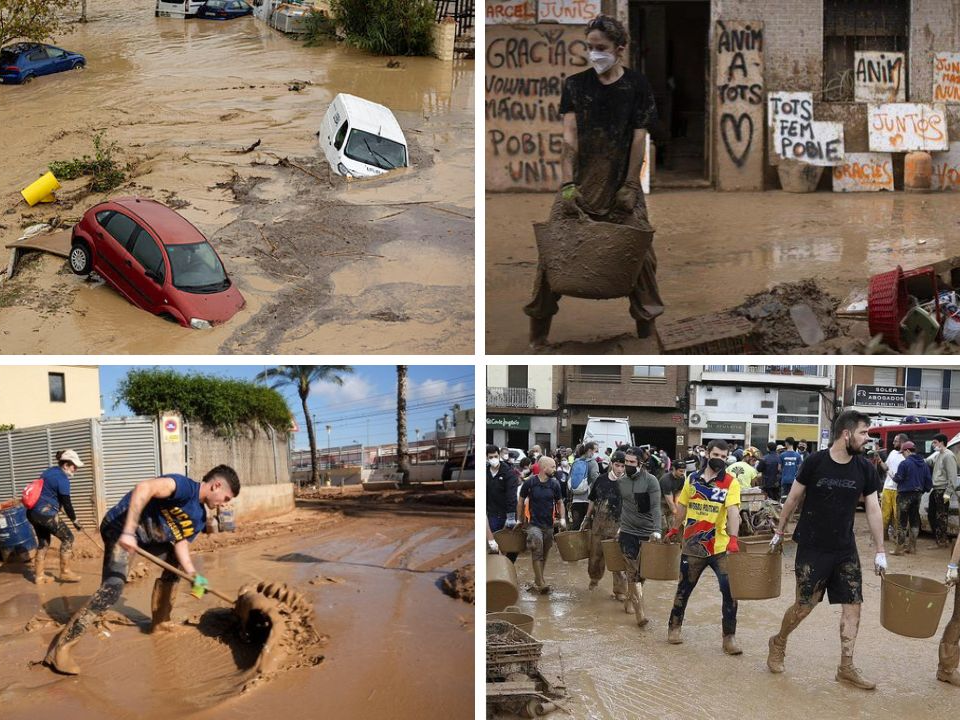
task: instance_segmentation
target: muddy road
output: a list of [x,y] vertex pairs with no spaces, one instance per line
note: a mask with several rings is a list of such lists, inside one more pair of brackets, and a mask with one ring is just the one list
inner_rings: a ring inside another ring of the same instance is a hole
[[[311,49],[250,17],[228,22],[155,18],[151,0],[107,0],[90,6],[90,22],[55,42],[87,56],[87,70],[43,77],[26,86],[0,86],[0,246],[18,239],[23,226],[56,219],[68,225],[104,198],[135,194],[155,198],[176,208],[210,238],[248,303],[230,322],[203,333],[178,327],[133,307],[111,288],[73,276],[58,257],[36,257],[0,289],[0,353],[98,352],[119,353],[462,353],[473,349],[474,150],[474,62],[445,63],[431,58],[401,58],[399,67],[332,41]],[[415,166],[366,182],[349,182],[331,174],[313,135],[335,93],[348,92],[390,106],[404,130]],[[92,136],[99,130],[120,148],[119,160],[130,165],[129,181],[107,195],[87,193],[85,179],[64,182],[57,203],[27,207],[18,191],[46,170],[46,163],[92,154]],[[240,152],[260,139],[256,151]]]
[[70,585],[52,583],[38,588],[24,578],[22,565],[0,566],[0,704],[4,718],[157,719],[175,715],[213,720],[314,716],[320,707],[333,718],[379,717],[405,719],[465,717],[473,714],[473,605],[444,594],[440,586],[446,573],[473,561],[473,515],[429,506],[402,515],[375,503],[346,515],[327,503],[301,502],[295,512],[274,520],[241,525],[238,532],[202,537],[195,542],[198,569],[221,591],[231,595],[243,584],[263,579],[279,580],[306,596],[322,641],[292,655],[281,671],[250,686],[241,677],[251,663],[249,650],[239,643],[223,641],[215,625],[226,604],[209,595],[198,602],[181,582],[172,620],[181,625],[172,633],[149,634],[150,594],[159,569],[143,566],[107,619],[107,625],[84,635],[74,653],[84,673],[76,677],[59,676],[33,661],[40,660],[59,625],[98,586],[100,558],[94,551],[78,563],[82,582]]
[[[856,287],[866,287],[870,275],[897,267],[910,268],[956,255],[956,238],[960,230],[960,204],[952,193],[909,195],[904,193],[860,194],[719,193],[708,190],[670,190],[651,193],[647,202],[655,234],[659,286],[666,308],[662,321],[672,321],[737,306],[747,297],[784,282],[813,278],[840,299]],[[526,352],[528,322],[521,308],[529,300],[538,257],[531,223],[547,218],[553,195],[540,194],[487,195],[486,266],[486,351],[493,353]],[[599,301],[563,298],[552,328],[546,353],[659,353],[657,340],[636,338],[626,299]]]
[[[589,591],[586,561],[568,565],[552,549],[545,575],[553,590],[548,597],[521,591],[520,608],[535,617],[534,636],[546,642],[544,652],[556,668],[560,654],[569,696],[567,702],[573,717],[595,720],[679,720],[683,718],[780,718],[792,720],[820,717],[927,719],[951,717],[960,699],[960,690],[936,679],[939,639],[953,609],[953,591],[949,596],[937,635],[928,639],[911,639],[892,634],[880,626],[880,579],[871,571],[864,575],[864,603],[854,662],[878,687],[871,693],[841,685],[833,679],[840,654],[839,606],[819,605],[788,639],[785,674],[773,675],[766,669],[767,639],[778,630],[783,613],[793,600],[795,584],[793,567],[796,545],[787,543],[780,599],[739,602],[737,637],[744,651],[742,656],[726,656],[721,649],[720,594],[714,575],[708,569],[692,595],[686,614],[681,646],[666,643],[667,623],[677,583],[647,581],[643,598],[649,623],[641,629],[611,596],[612,581],[608,573],[596,591]],[[923,535],[918,556],[893,557],[887,544],[890,573],[901,572],[942,580],[949,556],[948,550],[925,550],[933,539]],[[857,515],[857,538],[862,566],[872,568],[873,552],[863,513]],[[520,555],[517,564],[521,584],[533,580],[528,554]]]

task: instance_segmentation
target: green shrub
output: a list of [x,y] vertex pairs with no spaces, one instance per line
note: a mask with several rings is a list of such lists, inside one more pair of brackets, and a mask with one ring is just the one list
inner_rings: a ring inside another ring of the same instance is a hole
[[305,29],[303,37],[305,46],[315,46],[320,44],[324,41],[336,37],[335,25],[332,19],[326,15],[312,9],[307,14],[305,18]]
[[292,415],[283,396],[277,391],[253,382],[196,374],[181,374],[173,370],[155,369],[137,369],[130,371],[118,386],[118,397],[137,414],[153,416],[166,411],[177,411],[187,420],[201,423],[221,435],[234,435],[244,427],[270,427],[283,432],[290,431]]
[[0,424],[0,432],[6,432],[11,431],[15,429],[15,426],[12,424]]
[[368,52],[383,55],[429,55],[433,50],[433,29],[435,25],[435,3],[431,0],[331,0],[331,10],[338,23],[343,26],[348,42]]
[[91,176],[89,188],[92,192],[107,192],[121,185],[126,178],[127,167],[120,165],[114,157],[119,150],[119,146],[114,142],[105,141],[104,132],[94,134],[93,142],[94,150],[94,158],[87,155],[67,161],[54,161],[48,164],[48,168],[59,180],[71,180],[83,176]]

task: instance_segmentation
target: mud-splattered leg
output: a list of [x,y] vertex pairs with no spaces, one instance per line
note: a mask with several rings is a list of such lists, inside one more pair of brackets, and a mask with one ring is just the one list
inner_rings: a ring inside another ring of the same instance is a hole
[[688,601],[699,580],[702,573],[708,564],[706,558],[698,558],[685,555],[681,557],[681,574],[670,615],[669,624],[668,639],[672,636],[679,642],[679,634]]
[[860,610],[861,606],[858,604],[843,604],[840,628],[841,644],[841,666],[851,666],[853,662],[854,649],[858,633],[860,617]]
[[955,588],[955,594],[953,614],[944,631],[939,647],[939,663],[937,674],[939,680],[960,686],[960,672],[957,671],[960,664],[960,583]]

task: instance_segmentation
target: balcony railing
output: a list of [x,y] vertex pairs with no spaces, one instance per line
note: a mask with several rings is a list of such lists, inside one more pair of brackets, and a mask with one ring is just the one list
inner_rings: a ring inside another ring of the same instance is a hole
[[847,406],[862,405],[866,407],[914,409],[921,410],[960,410],[960,389],[946,388],[925,388],[905,386],[896,386],[888,389],[895,392],[886,393],[882,401],[873,397],[866,401],[857,401],[856,394],[856,386],[845,389],[844,401]]
[[807,365],[706,365],[703,372],[720,373],[759,374],[804,377],[819,377],[824,378],[828,377],[827,366]]
[[486,393],[487,405],[491,407],[502,408],[536,408],[536,389],[528,388],[492,387],[488,387]]

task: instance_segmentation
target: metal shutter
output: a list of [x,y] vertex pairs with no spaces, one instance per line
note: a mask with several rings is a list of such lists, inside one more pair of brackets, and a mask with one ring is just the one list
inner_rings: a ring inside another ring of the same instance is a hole
[[149,417],[105,418],[101,423],[102,461],[106,510],[110,509],[139,482],[157,477],[160,471],[157,429],[155,420]]
[[68,448],[76,451],[84,464],[71,479],[71,499],[79,521],[89,527],[95,527],[99,520],[96,507],[96,494],[94,476],[93,420],[82,420],[74,422],[58,424],[47,426],[49,461],[48,466],[55,464],[55,456],[57,452]]

